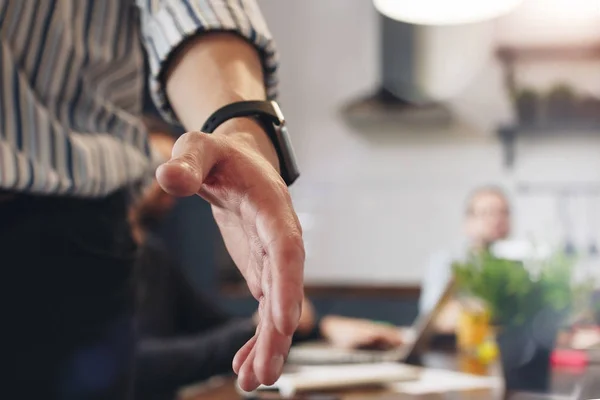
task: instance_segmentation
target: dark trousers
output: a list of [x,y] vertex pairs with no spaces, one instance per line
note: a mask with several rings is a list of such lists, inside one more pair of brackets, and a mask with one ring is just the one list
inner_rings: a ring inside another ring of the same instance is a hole
[[0,322],[1,339],[0,363],[4,366],[0,386],[0,398],[25,399],[105,399],[118,400],[131,398],[134,339],[131,281],[135,252],[135,247],[127,221],[127,196],[123,192],[100,200],[69,199],[20,196],[0,202]]

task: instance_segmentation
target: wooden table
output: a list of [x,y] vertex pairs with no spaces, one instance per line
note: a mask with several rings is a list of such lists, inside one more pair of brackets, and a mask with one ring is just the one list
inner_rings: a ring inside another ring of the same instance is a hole
[[[343,390],[327,393],[333,395],[331,399],[366,400],[370,399],[385,400],[399,399],[440,400],[446,399],[461,400],[490,400],[499,399],[522,400],[585,400],[600,397],[600,367],[594,367],[584,370],[554,370],[552,374],[552,386],[549,395],[533,395],[521,393],[507,394],[497,389],[487,389],[420,395],[411,395],[393,392],[380,388],[367,388]],[[242,398],[236,390],[234,378],[228,377],[217,379],[189,390],[182,393],[181,400],[233,400]],[[440,368],[458,371],[491,375],[496,375],[500,373],[498,366],[494,366],[485,371],[481,367],[462,359],[454,353],[444,352],[429,352],[422,357],[422,365],[431,368]],[[281,399],[278,395],[265,393],[260,399]],[[294,399],[312,400],[313,398],[300,395]]]

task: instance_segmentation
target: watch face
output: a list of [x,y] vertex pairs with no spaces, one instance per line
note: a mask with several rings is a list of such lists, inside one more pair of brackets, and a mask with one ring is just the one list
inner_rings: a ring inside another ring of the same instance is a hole
[[286,126],[284,121],[281,122],[283,123],[276,128],[279,143],[281,150],[281,154],[283,163],[282,168],[284,168],[287,173],[287,184],[289,185],[295,181],[299,176],[299,170],[296,159],[293,146]]
[[277,102],[273,101],[270,101],[271,105],[276,115],[278,120],[277,124],[282,127],[285,127],[285,118]]

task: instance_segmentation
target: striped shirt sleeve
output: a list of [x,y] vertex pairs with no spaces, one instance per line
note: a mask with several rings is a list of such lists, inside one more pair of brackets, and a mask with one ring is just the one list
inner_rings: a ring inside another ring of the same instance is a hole
[[256,47],[261,57],[267,94],[271,100],[277,96],[277,81],[276,72],[278,61],[275,43],[255,0],[136,0],[141,13],[142,40],[146,49],[150,71],[149,86],[151,96],[162,115],[171,122],[178,122],[169,104],[161,77],[162,72],[181,44],[187,39],[206,32],[231,32],[236,33]]

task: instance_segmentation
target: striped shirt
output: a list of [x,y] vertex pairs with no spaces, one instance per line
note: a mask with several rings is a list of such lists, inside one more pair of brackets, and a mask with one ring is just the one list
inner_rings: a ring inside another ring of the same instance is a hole
[[233,31],[257,47],[262,57],[268,96],[273,98],[276,89],[275,72],[277,62],[274,44],[255,0],[0,0],[0,190],[32,193],[96,197],[103,196],[141,179],[152,170],[151,152],[144,127],[140,119],[144,81],[144,58],[147,54],[150,73],[148,85],[155,104],[166,118],[175,120],[160,79],[162,70],[178,47],[188,37],[211,31]]

